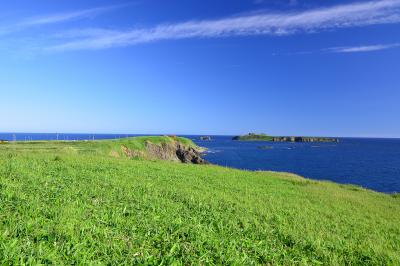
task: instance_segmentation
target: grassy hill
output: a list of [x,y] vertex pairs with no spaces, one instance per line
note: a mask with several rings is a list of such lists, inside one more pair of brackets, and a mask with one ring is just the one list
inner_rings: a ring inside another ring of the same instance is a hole
[[146,142],[150,142],[157,145],[166,144],[177,142],[189,147],[197,147],[190,139],[172,136],[173,137],[165,136],[143,136],[141,137],[136,137],[107,140],[85,141],[49,141],[11,142],[0,144],[0,152],[4,153],[5,152],[17,151],[19,153],[23,152],[36,153],[47,153],[76,154],[99,155],[114,155],[115,158],[117,153],[120,157],[124,157],[123,149],[120,148],[123,147],[140,152],[145,152],[146,148]]
[[[0,260],[1,264],[151,264],[234,264],[238,265],[261,264],[278,264],[375,265],[400,264],[400,198],[359,188],[327,182],[319,182],[284,173],[242,171],[209,165],[196,165],[138,158],[126,158],[120,148],[123,144],[131,149],[144,150],[145,140],[160,144],[174,140],[167,137],[144,137],[107,141],[81,142],[41,142],[0,144]],[[195,145],[187,139],[178,139],[188,145]],[[120,153],[119,157],[113,156],[113,151]]]

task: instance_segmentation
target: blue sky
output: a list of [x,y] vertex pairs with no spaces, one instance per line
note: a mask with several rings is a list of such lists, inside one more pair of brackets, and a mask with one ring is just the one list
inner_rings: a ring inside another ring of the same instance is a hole
[[134,1],[16,0],[3,2],[0,12],[0,132],[45,132],[185,134],[237,134],[251,132],[263,132],[275,135],[306,135],[380,137],[400,137],[400,123],[396,123],[400,114],[400,0],[358,1],[246,0],[161,1],[151,0]]

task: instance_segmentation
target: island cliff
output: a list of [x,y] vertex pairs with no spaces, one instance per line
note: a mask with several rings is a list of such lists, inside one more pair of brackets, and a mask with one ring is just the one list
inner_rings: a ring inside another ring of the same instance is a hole
[[293,136],[271,136],[264,134],[249,133],[249,134],[241,136],[236,136],[232,138],[232,140],[247,141],[263,141],[282,142],[339,142],[339,138],[323,137],[315,137]]
[[277,142],[339,142],[339,139],[337,138],[323,137],[310,137],[294,136],[290,136],[288,137],[274,137],[273,136],[272,141]]

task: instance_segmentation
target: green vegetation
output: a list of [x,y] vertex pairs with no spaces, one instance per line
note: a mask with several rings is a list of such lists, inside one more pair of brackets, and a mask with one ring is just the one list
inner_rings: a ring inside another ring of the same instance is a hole
[[2,153],[12,151],[35,153],[44,153],[78,154],[95,155],[111,155],[115,157],[126,157],[121,147],[123,147],[140,152],[145,152],[145,143],[150,142],[157,145],[164,143],[170,143],[177,141],[186,146],[198,148],[190,139],[180,137],[158,136],[144,136],[140,137],[125,138],[112,140],[80,141],[42,141],[20,142],[13,142],[5,143],[0,146],[0,152]]
[[238,136],[233,137],[233,140],[246,141],[272,141],[273,139],[273,137],[265,134],[261,134],[249,133],[248,135]]
[[[226,264],[245,265],[254,264],[375,265],[400,264],[400,197],[369,191],[358,187],[308,180],[294,175],[283,173],[242,171],[215,166],[183,164],[164,161],[151,161],[109,156],[112,151],[119,152],[121,144],[142,150],[148,137],[105,141],[83,142],[40,142],[4,144],[0,146],[0,263],[4,265],[17,264],[107,264],[111,265],[128,264]],[[166,136],[149,139],[158,143],[174,141]],[[190,145],[194,145],[188,140],[179,139]]]

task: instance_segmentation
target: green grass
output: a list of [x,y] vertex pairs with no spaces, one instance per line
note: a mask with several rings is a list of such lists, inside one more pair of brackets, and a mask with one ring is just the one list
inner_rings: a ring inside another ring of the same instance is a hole
[[250,133],[247,135],[237,136],[233,138],[234,140],[245,141],[272,141],[273,139],[273,137],[265,134],[260,134]]
[[[90,264],[94,265],[145,264],[149,265],[186,264],[222,264],[245,265],[257,264],[310,265],[400,265],[400,198],[359,188],[326,182],[318,182],[283,173],[243,171],[208,165],[202,166],[159,161],[109,157],[110,147],[117,150],[121,143],[141,149],[146,138],[94,142],[45,142],[5,144],[0,146],[0,263],[5,265],[16,264]],[[172,141],[168,138],[160,137],[151,140],[155,142]]]
[[124,146],[132,150],[141,151],[145,151],[145,142],[148,141],[154,144],[159,144],[177,141],[187,146],[193,147],[197,147],[190,139],[179,137],[157,136],[143,136],[139,137],[135,137],[110,140],[82,141],[46,141],[16,142],[12,142],[0,145],[0,152],[8,151],[12,151],[36,153],[59,153],[100,155],[109,155],[113,153],[118,155],[124,157],[121,147]]

